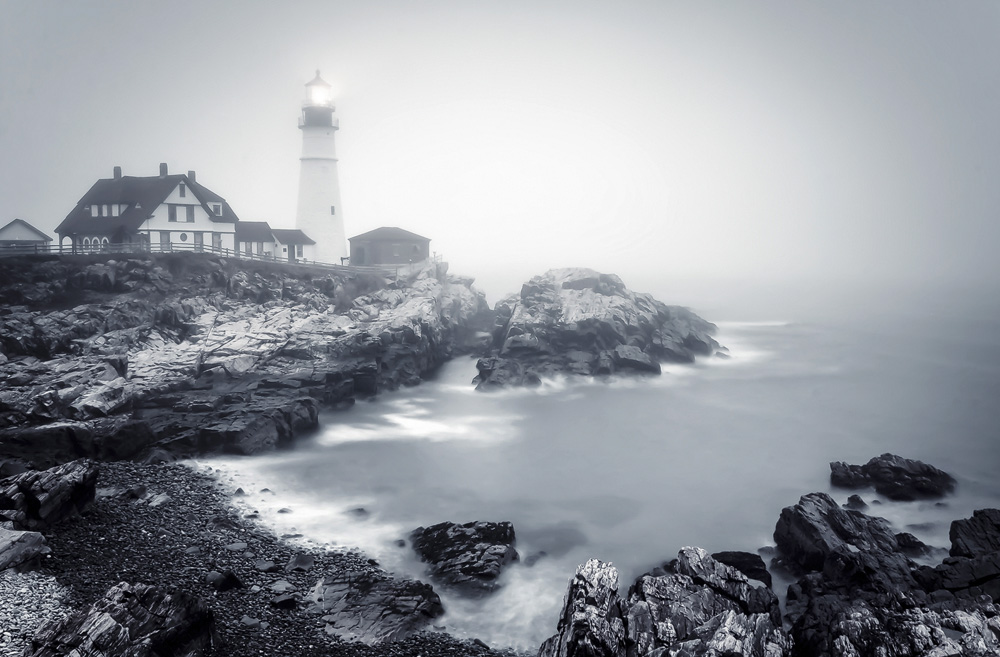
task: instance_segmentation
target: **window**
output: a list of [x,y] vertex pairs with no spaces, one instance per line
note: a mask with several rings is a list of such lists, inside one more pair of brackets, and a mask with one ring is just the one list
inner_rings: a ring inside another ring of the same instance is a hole
[[168,222],[177,222],[177,207],[173,205],[168,205]]
[[195,220],[195,207],[190,205],[186,207],[186,221],[192,224]]
[[120,212],[120,205],[118,204],[113,204],[111,207],[112,216],[116,216],[115,217],[119,216]]
[[250,242],[244,242],[244,250],[245,254],[249,256],[250,255],[252,254],[252,243]]
[[93,217],[97,217],[99,214],[99,209],[98,205],[92,205],[91,207],[90,205],[91,215]]
[[222,249],[222,237],[221,233],[213,232],[212,235],[212,244],[213,248],[218,249]]
[[297,244],[295,248],[296,253],[296,257],[302,257],[303,255],[303,247],[301,244]]
[[331,215],[335,215],[335,206],[331,206]]
[[213,211],[215,215],[220,216],[222,215],[222,208],[221,204],[213,204],[212,207]]
[[263,254],[263,242],[257,242],[256,247],[256,253],[259,254]]
[[106,204],[102,206],[101,212],[101,216],[108,216],[109,212],[108,211],[108,205]]
[[180,239],[182,242],[186,242],[188,239],[188,234],[186,233],[181,233],[180,235]]
[[201,251],[203,247],[203,233],[199,232],[194,232],[194,243],[196,251]]
[[160,243],[161,249],[169,249],[170,245],[170,231],[160,231]]
[[184,183],[179,184],[179,196],[182,198],[186,197],[186,187]]

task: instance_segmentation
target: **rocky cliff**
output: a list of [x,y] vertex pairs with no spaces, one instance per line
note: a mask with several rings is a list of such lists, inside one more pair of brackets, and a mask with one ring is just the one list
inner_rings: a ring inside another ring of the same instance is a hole
[[445,264],[430,264],[397,278],[368,273],[334,273],[280,264],[224,259],[200,253],[107,257],[96,256],[7,258],[0,260],[0,453],[42,466],[86,456],[102,459],[135,458],[164,451],[177,456],[217,450],[249,454],[291,441],[296,434],[316,427],[319,409],[351,403],[358,396],[415,383],[454,354],[469,350],[480,330],[488,327],[493,317],[483,296],[471,287],[471,280],[449,275]]
[[619,277],[587,269],[576,268],[551,270],[526,282],[519,293],[497,303],[491,355],[478,361],[477,388],[482,389],[501,386],[537,384],[542,377],[558,374],[610,374],[621,371],[660,374],[660,361],[690,363],[698,356],[712,355],[720,346],[711,336],[716,327],[685,308],[665,305],[648,294],[637,293],[627,288]]

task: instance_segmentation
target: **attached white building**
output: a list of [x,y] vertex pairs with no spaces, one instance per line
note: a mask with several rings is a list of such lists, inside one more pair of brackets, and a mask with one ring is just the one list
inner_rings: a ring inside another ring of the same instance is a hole
[[167,164],[160,164],[160,175],[147,177],[122,176],[121,167],[114,167],[114,177],[97,181],[56,229],[62,247],[84,252],[98,250],[109,244],[135,244],[141,246],[156,244],[162,249],[169,249],[173,244],[188,245],[195,249],[207,246],[234,251],[237,217],[225,199],[197,182],[194,170],[184,174],[168,175]]

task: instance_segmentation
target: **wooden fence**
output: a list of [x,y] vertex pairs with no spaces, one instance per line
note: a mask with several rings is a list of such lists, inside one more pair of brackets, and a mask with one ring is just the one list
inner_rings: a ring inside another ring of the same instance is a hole
[[[66,256],[96,254],[203,253],[225,257],[326,270],[335,273],[356,273],[395,277],[406,274],[424,262],[401,265],[369,266],[357,266],[311,261],[300,258],[294,260],[270,255],[250,253],[203,244],[154,242],[149,244],[113,243],[89,246],[66,247],[40,244],[29,246],[0,246],[0,257],[31,255],[53,255]],[[441,262],[441,256],[435,255],[433,262]]]

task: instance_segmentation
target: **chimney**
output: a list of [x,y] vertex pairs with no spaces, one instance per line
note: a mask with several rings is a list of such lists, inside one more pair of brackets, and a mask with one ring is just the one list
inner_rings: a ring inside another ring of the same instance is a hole
[[160,177],[166,177],[168,172],[167,164],[165,163],[160,163],[159,168],[159,173]]
[[192,170],[187,171],[187,176],[189,180],[189,181],[193,183],[196,182],[196,172]]
[[115,166],[113,170],[113,176],[115,180],[120,180],[122,177],[122,168],[119,166]]

